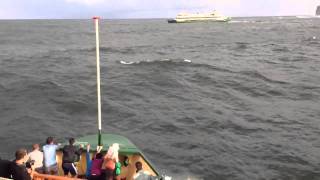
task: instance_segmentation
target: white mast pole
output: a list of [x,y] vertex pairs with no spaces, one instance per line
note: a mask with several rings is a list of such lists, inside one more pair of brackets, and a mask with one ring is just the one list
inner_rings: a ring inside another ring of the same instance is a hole
[[99,45],[99,17],[93,17],[95,23],[96,39],[96,55],[97,73],[97,93],[98,101],[97,99],[98,105],[98,145],[101,146],[102,146],[101,137],[101,99],[100,82],[100,62]]

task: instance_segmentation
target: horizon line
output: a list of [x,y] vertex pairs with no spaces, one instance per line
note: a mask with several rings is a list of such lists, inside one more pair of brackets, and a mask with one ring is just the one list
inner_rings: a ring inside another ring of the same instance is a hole
[[[11,18],[0,18],[0,20],[92,20],[92,17],[88,18]],[[289,17],[304,16],[317,17],[317,15],[313,14],[314,15],[306,14],[297,14],[295,15],[265,15],[247,16],[229,16],[227,17],[236,18],[247,18],[264,17]],[[99,16],[101,20],[136,20],[161,19],[169,19],[173,17],[153,17],[147,18],[149,17],[143,18],[142,17],[140,18],[104,18],[101,16]]]

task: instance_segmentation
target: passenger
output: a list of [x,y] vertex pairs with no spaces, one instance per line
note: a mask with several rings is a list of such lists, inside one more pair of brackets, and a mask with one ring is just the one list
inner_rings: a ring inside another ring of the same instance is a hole
[[56,157],[56,151],[59,147],[58,145],[54,144],[54,140],[53,137],[48,137],[46,141],[46,145],[43,146],[44,164],[44,171],[46,174],[57,175],[58,175],[58,169]]
[[63,167],[64,175],[66,176],[70,173],[72,177],[75,177],[77,175],[77,171],[76,167],[74,163],[76,162],[76,157],[80,156],[83,149],[82,150],[82,145],[80,145],[80,149],[78,149],[74,146],[75,140],[74,138],[70,138],[69,141],[69,145],[65,145],[63,148],[62,169]]
[[90,176],[91,172],[91,168],[92,162],[90,158],[90,144],[87,144],[86,149],[87,150],[86,153],[86,178],[88,179]]
[[117,161],[118,163],[118,156],[119,144],[115,143],[109,147],[107,154],[104,157],[104,159],[102,167],[104,173],[105,179],[106,180],[113,180],[115,176],[115,165]]
[[12,162],[8,160],[5,160],[0,158],[0,177],[6,178],[10,178],[10,174],[9,169],[10,171],[10,165]]
[[18,149],[15,154],[15,158],[14,162],[10,164],[9,170],[13,180],[30,180],[32,179],[33,171],[33,166],[27,168],[25,164],[28,159],[27,152],[25,149]]
[[118,174],[118,179],[122,180],[126,180],[126,177],[131,175],[131,171],[132,167],[131,163],[129,163],[129,157],[127,156],[123,156],[121,160],[120,158],[119,161],[120,161],[123,163],[117,162],[121,164],[120,170],[121,171],[119,176]]
[[101,153],[102,147],[103,146],[97,146],[97,152],[92,159],[92,162],[90,159],[90,152],[89,154],[90,148],[90,144],[88,144],[87,147],[87,164],[89,160],[90,165],[88,166],[87,167],[89,171],[87,172],[87,176],[89,180],[98,180],[102,179],[102,172],[103,154]]
[[134,176],[134,180],[152,180],[153,178],[153,177],[148,171],[144,171],[142,165],[143,164],[139,161],[135,163],[136,168],[137,170],[136,169],[136,174]]
[[35,171],[39,173],[43,173],[44,172],[43,169],[43,154],[40,150],[40,148],[39,144],[34,144],[32,145],[33,151],[28,154],[29,158],[29,162],[33,162],[34,164]]

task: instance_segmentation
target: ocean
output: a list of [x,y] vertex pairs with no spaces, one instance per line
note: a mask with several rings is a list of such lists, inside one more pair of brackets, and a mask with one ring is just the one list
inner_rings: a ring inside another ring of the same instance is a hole
[[[102,128],[104,133],[113,133],[126,136],[143,151],[146,156],[160,171],[176,179],[233,180],[314,180],[320,177],[320,18],[274,17],[256,17],[254,18],[234,18],[230,23],[206,23],[168,24],[165,19],[115,20],[102,20],[100,24],[102,113]],[[12,159],[16,149],[22,147],[30,149],[33,143],[44,143],[47,136],[54,136],[60,143],[71,137],[79,137],[97,132],[96,62],[95,55],[95,36],[93,20],[0,20],[0,157]]]

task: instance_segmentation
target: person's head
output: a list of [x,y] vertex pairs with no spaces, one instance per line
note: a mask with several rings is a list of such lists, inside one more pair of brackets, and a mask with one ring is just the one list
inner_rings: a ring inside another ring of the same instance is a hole
[[27,150],[25,149],[21,149],[23,148],[19,149],[15,152],[15,157],[17,161],[22,160],[28,156],[26,156],[27,154]]
[[46,144],[53,144],[54,140],[53,137],[48,137],[46,141]]
[[32,147],[33,150],[39,150],[40,146],[39,148],[39,144],[33,144]]
[[135,163],[136,168],[137,170],[136,169],[137,172],[141,170],[142,170],[142,163],[139,161]]
[[75,139],[74,138],[70,138],[69,140],[69,144],[72,145],[75,143]]
[[95,159],[103,159],[103,154],[101,153],[97,153],[95,157],[97,158]]

